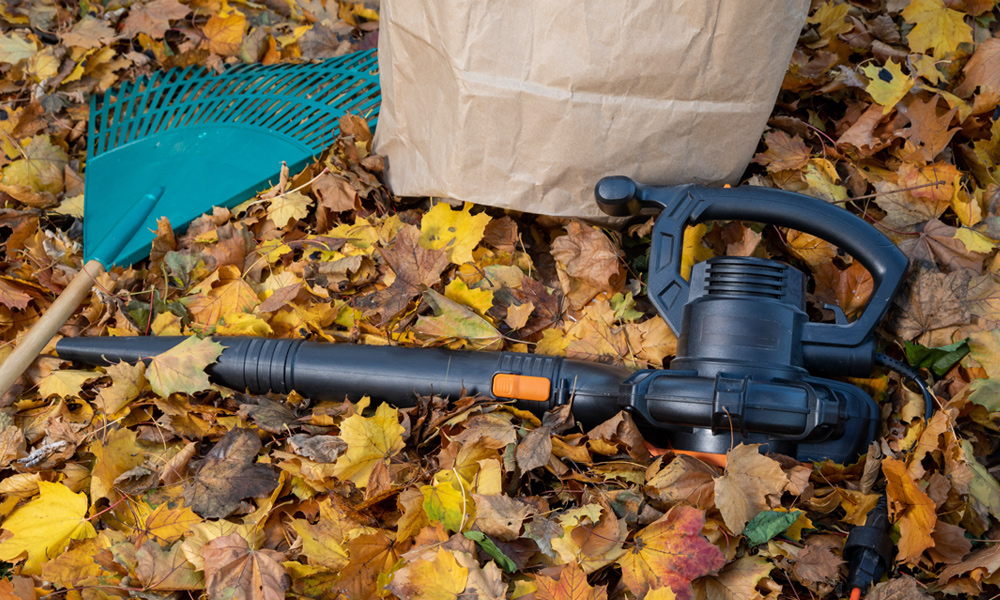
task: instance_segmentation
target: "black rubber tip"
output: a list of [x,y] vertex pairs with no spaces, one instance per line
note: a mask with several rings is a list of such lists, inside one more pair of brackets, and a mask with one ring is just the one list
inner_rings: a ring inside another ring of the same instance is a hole
[[637,189],[634,180],[624,176],[609,176],[601,179],[595,187],[595,196],[600,209],[609,216],[620,217],[627,217],[638,213],[641,208],[641,202],[636,196]]

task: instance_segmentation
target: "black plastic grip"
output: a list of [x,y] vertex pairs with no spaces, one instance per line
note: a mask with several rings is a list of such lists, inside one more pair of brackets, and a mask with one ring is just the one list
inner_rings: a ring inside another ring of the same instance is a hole
[[770,188],[746,186],[734,188],[711,188],[695,185],[657,187],[638,184],[626,177],[615,176],[602,179],[595,188],[598,203],[609,215],[620,216],[633,211],[640,205],[661,207],[662,211],[654,226],[649,271],[649,296],[675,333],[679,333],[683,307],[688,297],[689,285],[680,275],[684,231],[687,226],[710,220],[744,220],[784,226],[814,235],[834,244],[858,260],[873,276],[874,290],[863,313],[851,324],[807,323],[803,331],[802,342],[833,346],[859,346],[869,336],[886,312],[905,275],[908,260],[890,239],[860,218],[837,206],[809,196]]

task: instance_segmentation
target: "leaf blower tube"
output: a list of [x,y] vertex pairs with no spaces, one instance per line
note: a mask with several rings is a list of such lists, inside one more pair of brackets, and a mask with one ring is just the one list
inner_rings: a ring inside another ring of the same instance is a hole
[[[454,400],[465,394],[515,402],[518,407],[537,414],[572,401],[574,416],[587,428],[598,424],[626,409],[651,441],[663,445],[664,436],[672,440],[710,430],[724,446],[698,450],[726,453],[734,430],[739,435],[761,434],[771,450],[786,453],[807,461],[826,457],[843,462],[865,450],[874,422],[866,412],[866,405],[854,398],[853,386],[815,378],[778,383],[721,375],[706,378],[693,371],[646,370],[635,372],[607,365],[533,354],[509,352],[468,352],[439,349],[317,343],[285,339],[213,337],[226,348],[215,363],[205,369],[215,383],[256,394],[297,392],[316,401],[356,400],[366,395],[401,407],[414,406],[417,395],[437,394]],[[146,360],[177,345],[184,337],[122,337],[114,338],[63,338],[55,349],[61,358],[94,365]]]

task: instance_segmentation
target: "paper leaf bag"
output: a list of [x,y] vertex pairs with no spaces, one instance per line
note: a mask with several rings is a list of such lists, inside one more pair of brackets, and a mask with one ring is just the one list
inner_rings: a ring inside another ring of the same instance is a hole
[[807,13],[807,0],[436,0],[382,0],[379,47],[382,102],[375,140],[376,151],[388,157],[388,184],[400,196],[436,196],[535,213],[601,219],[592,191],[601,176],[623,174],[648,184],[735,183],[750,160],[773,107],[785,71]]

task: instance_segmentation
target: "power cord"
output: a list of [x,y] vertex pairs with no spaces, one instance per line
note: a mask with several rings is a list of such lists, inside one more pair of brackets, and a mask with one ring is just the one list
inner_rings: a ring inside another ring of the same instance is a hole
[[932,416],[934,411],[934,399],[928,387],[921,377],[918,371],[914,369],[910,366],[900,361],[882,353],[876,353],[876,363],[881,366],[896,372],[915,383],[920,389],[924,399],[925,405],[925,420],[929,420]]

